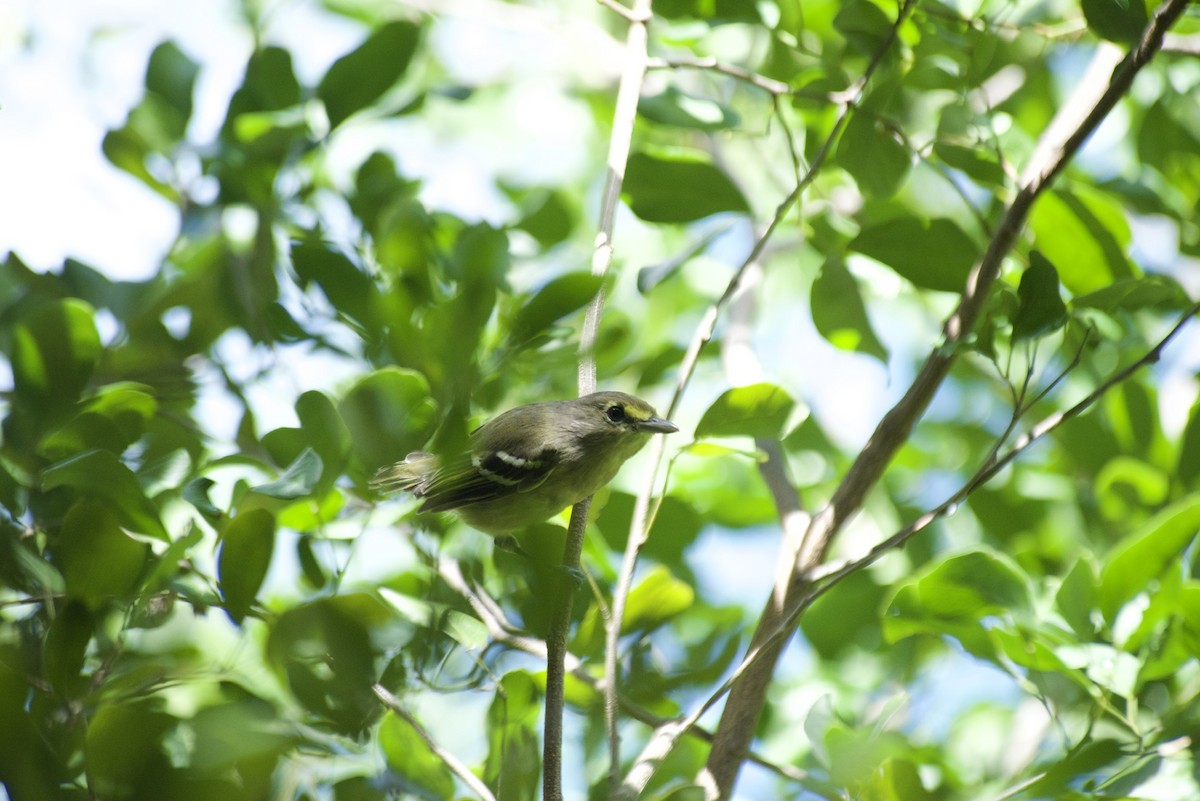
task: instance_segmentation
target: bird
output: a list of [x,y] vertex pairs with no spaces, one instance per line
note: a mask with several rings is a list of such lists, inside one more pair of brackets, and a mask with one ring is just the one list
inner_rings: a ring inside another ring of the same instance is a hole
[[625,461],[642,449],[654,434],[675,433],[679,427],[658,415],[652,405],[636,396],[616,391],[603,391],[568,400],[535,402],[510,409],[470,432],[467,452],[447,459],[445,465],[437,455],[422,451],[411,453],[402,461],[379,469],[370,482],[373,489],[385,493],[406,491],[423,501],[417,512],[434,513],[453,510],[470,526],[501,541],[513,541],[512,533],[542,521],[590,496],[611,481]]

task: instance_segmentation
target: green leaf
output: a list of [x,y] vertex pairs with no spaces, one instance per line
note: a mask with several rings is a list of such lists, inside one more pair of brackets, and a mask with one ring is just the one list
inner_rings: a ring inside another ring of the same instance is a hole
[[623,188],[623,196],[633,213],[645,221],[659,223],[689,223],[720,212],[744,212],[749,210],[749,205],[734,183],[712,163],[708,156],[698,151],[672,150],[674,151],[636,152],[630,156]]
[[862,55],[872,56],[879,51],[892,26],[892,22],[878,6],[868,0],[850,0],[838,5],[838,10],[833,22],[835,29],[841,33],[849,44]]
[[378,680],[377,662],[382,655],[381,645],[386,642],[388,649],[401,647],[396,631],[383,628],[394,621],[394,616],[378,598],[365,593],[348,593],[290,606],[271,621],[266,651],[270,661],[286,679],[289,687],[303,707],[321,720],[324,725],[341,734],[360,736],[382,713],[378,699],[370,691],[371,684]]
[[1063,284],[1074,296],[1096,291],[1117,280],[1135,277],[1137,273],[1124,253],[1131,240],[1130,229],[1122,208],[1107,195],[1079,186],[1070,191],[1054,190],[1042,194],[1030,212],[1029,222],[1037,247],[1056,267]]
[[399,80],[407,68],[416,50],[420,34],[420,27],[408,21],[399,20],[385,24],[373,33],[358,48],[334,62],[317,87],[317,95],[325,105],[331,126],[335,128],[351,115],[374,102]]
[[199,65],[179,49],[173,41],[167,41],[158,45],[151,54],[146,71],[145,84],[146,90],[155,94],[177,113],[180,126],[177,137],[182,138],[186,124],[192,115],[194,85],[199,72]]
[[546,192],[532,207],[528,209],[514,227],[531,235],[544,248],[549,248],[566,240],[570,235],[576,224],[576,214],[561,191]]
[[1030,265],[1021,276],[1018,288],[1019,305],[1013,319],[1013,339],[1017,340],[1041,336],[1062,326],[1067,318],[1067,311],[1059,293],[1058,273],[1053,264],[1038,251],[1030,252]]
[[1089,29],[1102,38],[1119,43],[1128,45],[1137,44],[1148,21],[1147,10],[1143,0],[1081,0],[1082,9]]
[[378,731],[378,742],[389,767],[399,775],[412,790],[410,794],[433,798],[451,798],[454,794],[455,786],[453,776],[443,760],[434,754],[424,740],[409,723],[392,712],[387,712]]
[[203,476],[198,478],[193,478],[184,485],[184,499],[190,504],[211,523],[221,519],[224,513],[221,509],[209,499],[209,491],[217,482]]
[[966,285],[967,276],[980,255],[980,250],[967,234],[951,220],[942,218],[927,221],[912,217],[903,217],[865,227],[850,245],[851,249],[887,265],[918,287],[949,292],[962,292]]
[[621,627],[623,634],[640,631],[650,631],[666,623],[692,606],[695,599],[694,591],[691,586],[673,577],[665,566],[660,565],[653,568],[629,594]]
[[696,428],[695,438],[711,437],[748,436],[758,439],[778,439],[782,437],[795,404],[793,400],[782,388],[770,383],[758,384],[733,388],[723,393],[705,412]]
[[122,530],[116,516],[102,503],[85,500],[73,505],[64,519],[59,542],[55,547],[68,598],[80,599],[89,609],[95,610],[112,599],[125,600],[133,593],[150,554],[149,546],[130,537]]
[[898,587],[885,612],[884,634],[891,643],[916,634],[949,635],[958,638],[971,653],[985,654],[990,651],[985,629],[978,622],[987,616],[1009,616],[1014,612],[1028,612],[1032,605],[1030,590],[1025,575],[1009,557],[987,550],[976,550],[945,558]]
[[310,496],[321,476],[323,466],[321,458],[312,448],[305,448],[287,468],[279,478],[272,482],[252,487],[253,492],[283,500],[290,500]]
[[944,142],[937,142],[934,146],[934,154],[950,167],[960,171],[983,186],[1003,186],[1006,180],[1006,175],[994,148],[987,146],[972,147]]
[[84,604],[77,601],[68,601],[59,608],[46,633],[41,657],[44,674],[59,695],[70,698],[82,695],[86,687],[86,678],[82,675],[85,664],[87,648],[98,622]]
[[383,465],[402,459],[409,453],[422,447],[432,434],[435,420],[435,406],[429,395],[429,384],[420,373],[395,367],[389,367],[369,374],[354,384],[339,404],[339,410],[353,441],[355,452],[369,473]]
[[530,675],[524,671],[517,670],[504,674],[487,714],[488,753],[482,775],[489,785],[498,788],[497,801],[518,801],[535,798],[538,794],[541,756],[537,734],[541,707],[539,689]]
[[[851,175],[863,193],[868,196],[881,199],[889,198],[897,192],[911,169],[913,157],[909,150],[882,121],[865,111],[860,111],[853,114],[839,141],[836,155],[837,163]],[[928,240],[925,247],[932,250]]]
[[170,771],[170,762],[162,741],[178,721],[161,710],[161,700],[156,698],[121,698],[113,702],[102,704],[88,722],[85,740],[88,788],[97,798],[151,798],[163,793],[163,779]]
[[1097,590],[1099,582],[1098,569],[1093,558],[1087,553],[1078,559],[1063,580],[1055,596],[1055,605],[1064,619],[1082,640],[1090,640],[1094,635],[1098,623],[1092,616],[1093,611],[1098,611],[1098,603]]
[[1200,473],[1200,398],[1192,406],[1182,435],[1179,441],[1179,453],[1176,472],[1181,483],[1186,487],[1192,487]]
[[92,450],[55,464],[45,470],[42,475],[42,488],[48,490],[69,486],[81,495],[106,500],[121,525],[133,531],[164,540],[170,540],[156,509],[145,495],[135,474],[110,451]]
[[740,121],[739,116],[733,111],[722,104],[710,99],[690,96],[682,92],[674,86],[668,86],[665,90],[653,96],[643,97],[639,100],[638,113],[651,121],[670,126],[705,131],[727,130],[736,127]]
[[857,281],[846,268],[842,259],[837,256],[830,256],[825,262],[812,288],[810,300],[813,323],[818,331],[830,343],[844,350],[867,353],[886,363],[887,351],[876,336],[870,324]]
[[553,279],[533,295],[516,313],[510,331],[510,340],[517,344],[528,342],[558,320],[588,304],[602,285],[603,278],[584,271],[565,273]]
[[1099,606],[1107,621],[1112,622],[1123,605],[1136,595],[1146,590],[1151,581],[1173,565],[1178,565],[1182,555],[1195,538],[1200,528],[1200,496],[1192,495],[1179,501],[1165,509],[1117,545],[1103,566],[1100,577]]
[[93,319],[94,311],[89,305],[77,299],[68,298],[39,305],[20,317],[11,331],[12,350],[11,357],[15,395],[18,401],[32,408],[60,408],[74,403],[88,383],[103,348]]
[[231,520],[222,533],[218,565],[218,577],[226,612],[235,623],[240,623],[251,610],[271,562],[275,538],[275,519],[269,511],[260,508],[241,513]]
[[231,99],[222,131],[224,137],[233,138],[237,119],[241,115],[246,113],[282,110],[297,105],[301,99],[301,87],[293,71],[291,54],[286,49],[271,46],[256,51],[250,56],[241,85]]
[[1102,288],[1073,299],[1072,306],[1076,308],[1093,308],[1110,313],[1117,312],[1132,312],[1147,309],[1162,309],[1183,310],[1191,304],[1186,292],[1175,279],[1164,275],[1147,275],[1139,277],[1118,280]]
[[311,283],[316,283],[337,311],[362,325],[370,325],[373,321],[372,309],[378,292],[373,280],[356,266],[344,255],[317,241],[307,241],[294,244],[291,250],[292,263],[303,289]]
[[318,485],[319,490],[328,489],[342,472],[352,444],[351,436],[332,400],[322,392],[312,390],[303,392],[296,402],[295,407],[305,438],[320,458],[323,469]]

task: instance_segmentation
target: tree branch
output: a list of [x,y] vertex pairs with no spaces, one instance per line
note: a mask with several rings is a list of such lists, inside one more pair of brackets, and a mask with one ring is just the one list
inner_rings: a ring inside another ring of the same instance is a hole
[[[730,794],[766,698],[767,687],[786,642],[795,626],[796,611],[811,590],[806,575],[822,562],[833,537],[858,509],[931,401],[957,356],[957,345],[969,333],[982,310],[1004,259],[1015,243],[1034,201],[1058,174],[1132,84],[1133,78],[1161,46],[1164,33],[1185,9],[1187,0],[1167,0],[1155,13],[1138,44],[1113,73],[1104,92],[1060,144],[1038,149],[1045,157],[1028,165],[1024,180],[997,227],[986,253],[970,274],[964,295],[944,326],[944,342],[932,350],[909,390],[882,419],[829,501],[811,520],[785,585],[777,585],[758,623],[749,650],[763,654],[736,685],[725,706],[703,780],[710,789],[710,797],[727,798]],[[777,636],[775,631],[783,631],[789,636]]]
[[[647,23],[651,15],[651,0],[636,0],[631,10],[620,7],[623,16],[629,21],[622,74],[619,83],[597,234],[591,268],[593,275],[605,276],[611,264],[616,211],[630,150],[639,97],[646,70],[648,40]],[[547,665],[543,753],[543,801],[561,801],[562,743],[566,645],[570,627],[574,587],[570,577],[578,573],[591,499],[587,498],[573,507],[567,534],[562,563],[563,569],[556,582],[555,606],[547,641]],[[602,286],[587,308],[579,346],[578,389],[581,396],[594,392],[596,388],[594,349],[605,299]],[[615,738],[615,725],[609,728]]]

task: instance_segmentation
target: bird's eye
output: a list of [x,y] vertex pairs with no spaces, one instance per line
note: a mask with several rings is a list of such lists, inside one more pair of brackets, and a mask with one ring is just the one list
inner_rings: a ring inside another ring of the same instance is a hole
[[605,413],[608,420],[614,423],[620,423],[626,420],[626,416],[624,408],[618,404],[608,407]]

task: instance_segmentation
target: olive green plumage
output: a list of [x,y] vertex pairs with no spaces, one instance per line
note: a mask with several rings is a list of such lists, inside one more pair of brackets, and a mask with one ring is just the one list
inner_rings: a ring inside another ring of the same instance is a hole
[[677,426],[657,416],[652,405],[626,393],[605,391],[570,400],[533,403],[508,410],[471,433],[469,454],[441,466],[435,455],[419,451],[375,474],[371,486],[383,491],[405,490],[422,499],[421,512],[457,511],[470,526],[497,537],[544,520],[591,495],[613,478],[623,463],[639,451],[655,433],[677,432]]

